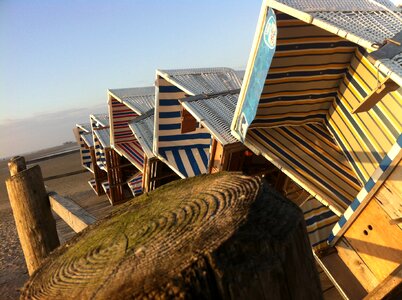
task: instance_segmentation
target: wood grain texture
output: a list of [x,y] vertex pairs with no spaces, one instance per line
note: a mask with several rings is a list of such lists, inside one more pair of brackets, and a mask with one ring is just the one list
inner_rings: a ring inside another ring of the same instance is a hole
[[380,281],[376,278],[372,272],[363,261],[358,254],[354,248],[349,244],[345,238],[341,238],[338,242],[336,246],[337,251],[339,256],[353,274],[368,293],[372,290],[378,285]]
[[[401,159],[387,179],[378,191],[375,196],[376,200],[388,215],[390,216],[391,220],[397,220],[402,218],[402,163]],[[402,223],[394,224],[402,230]]]
[[356,251],[361,258],[378,280],[380,282],[382,281],[402,263],[402,232],[399,227],[390,224],[390,218],[382,209],[376,201],[371,201],[365,208],[359,217],[345,233],[344,237]]
[[52,250],[60,245],[56,229],[56,224],[51,212],[48,196],[44,184],[40,167],[38,165],[21,171],[6,180],[6,184],[10,202],[12,208],[17,230],[27,266],[29,274],[32,274],[42,263]]
[[345,299],[358,300],[362,299],[367,293],[354,276],[340,258],[336,252],[331,252],[329,255],[322,257],[315,256],[317,261],[320,265],[320,266],[327,275],[334,285],[339,292]]
[[258,178],[245,176],[238,173],[220,173],[213,175],[205,175],[170,183],[150,193],[145,194],[117,208],[111,215],[82,231],[70,242],[57,250],[30,279],[22,291],[21,299],[109,299],[150,298],[171,299],[178,298],[251,299],[322,299],[321,289],[306,231],[302,214],[298,207],[261,183]]
[[372,291],[363,299],[368,300],[378,300],[382,299],[389,300],[393,299],[397,300],[398,299],[402,299],[402,265],[401,265],[396,269],[386,278]]
[[8,164],[10,175],[13,176],[26,169],[26,162],[24,157],[20,156],[16,156],[12,158],[11,158]]

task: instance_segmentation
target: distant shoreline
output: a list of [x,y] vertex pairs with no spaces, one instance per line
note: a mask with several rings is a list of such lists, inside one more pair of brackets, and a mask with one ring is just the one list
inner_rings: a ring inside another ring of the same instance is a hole
[[[17,154],[17,156],[23,156],[25,159],[27,164],[31,164],[39,162],[66,155],[79,151],[79,147],[76,143],[72,143],[67,145],[61,145],[43,149],[36,151],[28,153],[21,154]],[[6,157],[1,159],[0,164],[0,168],[6,167],[9,160],[15,156]]]
[[27,164],[31,164],[42,161],[54,158],[65,155],[80,151],[78,147],[74,149],[70,149],[46,155],[33,159],[26,161]]

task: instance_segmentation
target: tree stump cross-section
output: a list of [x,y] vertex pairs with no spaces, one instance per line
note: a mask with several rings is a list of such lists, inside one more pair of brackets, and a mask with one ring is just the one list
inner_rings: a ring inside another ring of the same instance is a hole
[[57,249],[31,277],[22,291],[21,299],[118,299],[145,298],[168,299],[180,298],[229,299],[322,299],[319,280],[309,244],[302,213],[296,206],[262,183],[259,178],[246,176],[236,173],[219,173],[173,182],[120,206],[110,215],[85,229],[65,245]]

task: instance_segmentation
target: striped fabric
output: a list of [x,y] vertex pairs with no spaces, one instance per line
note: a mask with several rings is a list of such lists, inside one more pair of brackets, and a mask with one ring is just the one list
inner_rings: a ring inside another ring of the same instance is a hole
[[332,228],[339,221],[339,217],[335,214],[327,207],[317,200],[312,198],[304,202],[301,206],[304,216],[307,230],[312,248],[316,251],[323,250],[329,246],[327,241]]
[[133,195],[133,196],[137,196],[143,193],[142,182],[143,178],[143,174],[140,172],[139,172],[136,174],[127,181],[127,183]]
[[119,153],[119,155],[123,156],[131,162],[135,167],[141,171],[143,171],[144,163],[144,152],[141,146],[138,141],[134,140],[136,141],[116,144],[114,146],[115,150]]
[[106,164],[105,148],[100,141],[97,135],[95,133],[94,136],[95,154],[97,165],[98,165],[100,169],[107,171]]
[[264,128],[254,128],[249,130],[246,141],[256,148],[269,160],[278,167],[284,170],[293,177],[293,179],[318,200],[325,205],[330,207],[336,214],[341,215],[350,204],[361,188],[348,162],[324,125],[320,124],[308,124],[300,126],[288,127]]
[[375,68],[362,53],[362,50],[357,50],[353,57],[348,71],[340,86],[337,97],[329,110],[327,122],[328,127],[350,162],[352,167],[361,183],[365,184],[373,173],[378,167],[386,154],[395,143],[402,130],[402,96],[399,90],[388,94],[375,106],[367,112],[355,113],[351,112],[370,95],[372,91],[377,89],[378,81],[383,82],[384,78]]
[[132,110],[124,104],[112,98],[110,107],[111,117],[111,139],[113,146],[120,143],[131,142],[135,139],[127,123],[139,115]]
[[378,167],[366,183],[363,188],[358,194],[352,203],[347,209],[338,222],[334,227],[331,234],[330,234],[328,239],[332,246],[341,235],[341,232],[345,232],[346,227],[351,224],[347,222],[352,216],[360,205],[366,200],[368,194],[379,180],[382,175],[391,165],[394,160],[402,150],[402,134],[400,134],[396,142],[390,150],[385,156],[381,162]]
[[221,93],[205,95],[199,95],[186,98],[180,100],[183,107],[211,133],[222,145],[237,143],[237,139],[231,134],[230,128],[230,124],[233,118],[239,94],[239,90],[232,90],[232,91]]
[[138,114],[141,115],[150,110],[154,108],[155,100],[155,86],[150,86],[146,87],[125,88],[119,89],[109,89],[109,95],[125,105]]
[[183,91],[158,75],[157,80],[158,93],[156,99],[155,129],[154,152],[181,177],[184,178],[206,173],[209,159],[209,149],[211,141],[211,136],[205,128],[197,128],[195,131],[183,134],[181,132],[181,106],[178,100],[187,96]]
[[82,134],[84,134],[90,132],[87,127],[81,124],[77,124],[75,129],[74,129],[77,141],[79,145],[80,149],[81,162],[83,167],[91,171],[92,171],[92,162],[90,154],[90,150],[86,148],[84,140],[82,138]]
[[151,110],[144,114],[136,118],[129,123],[129,128],[130,127],[141,146],[144,152],[148,159],[155,157],[153,150],[153,146],[154,124],[154,109]]
[[[400,152],[402,125],[402,89],[389,93],[368,112],[352,113],[359,105],[370,97],[387,78],[370,63],[360,46],[373,50],[373,42],[380,43],[401,31],[400,12],[378,13],[378,9],[366,7],[363,11],[349,11],[353,1],[342,3],[346,10],[324,11],[307,9],[308,13],[286,7],[282,1],[269,1],[267,4],[288,14],[277,12],[278,36],[276,51],[266,79],[264,88],[260,98],[256,116],[247,133],[245,144],[256,152],[260,152],[282,170],[320,202],[337,215],[341,216],[330,237],[331,244],[335,242],[358,212],[357,208],[363,203],[385,169],[391,164],[396,152]],[[255,43],[240,98],[246,94],[249,85],[251,70],[258,47]],[[285,2],[294,8],[303,3],[302,7],[318,6],[314,1],[290,0]],[[400,77],[390,74],[392,80],[400,84]],[[236,115],[232,124],[237,124],[241,115]],[[317,237],[314,243],[321,245],[323,240]],[[336,0],[326,8],[338,6]],[[259,29],[256,36],[256,41],[261,33]],[[298,20],[294,17],[302,18],[305,22]],[[376,66],[382,67],[377,61]]]
[[354,44],[313,25],[307,24],[286,14],[277,13],[278,34],[276,51],[268,73],[258,108],[256,118],[250,127],[269,127],[297,125],[324,121],[328,110],[336,95],[340,81],[343,77],[352,56],[356,48]]
[[95,193],[97,193],[96,188],[96,183],[95,179],[92,179],[88,181],[88,183],[92,189],[93,189]]
[[[107,196],[109,197],[109,195],[110,187],[109,182],[106,181],[102,183],[102,186]],[[110,198],[109,199],[110,201]]]

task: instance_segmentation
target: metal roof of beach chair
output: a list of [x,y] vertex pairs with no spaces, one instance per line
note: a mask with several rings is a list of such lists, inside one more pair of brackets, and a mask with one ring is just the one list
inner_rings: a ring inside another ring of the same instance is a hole
[[130,88],[114,89],[110,89],[109,93],[113,95],[115,98],[129,107],[139,115],[141,115],[154,107],[155,99],[154,101],[155,93],[155,87],[150,86],[148,87]]
[[[392,38],[402,30],[402,12],[391,1],[385,0],[320,0],[316,1],[302,0],[283,0],[275,1],[270,0],[266,1],[269,6],[306,22],[314,25],[359,45],[370,51],[374,51],[388,39]],[[402,68],[400,56],[386,60],[380,60],[377,65],[379,69],[400,85],[402,85]]]
[[201,68],[197,69],[169,70],[156,70],[156,88],[155,123],[153,152],[176,173],[183,178],[194,176],[208,172],[209,154],[209,150],[211,142],[211,135],[207,129],[200,127],[189,130],[182,130],[182,107],[178,100],[190,96],[212,93],[218,93],[240,88],[241,82],[234,70],[227,68]]
[[108,128],[103,128],[105,129],[99,129],[94,131],[94,133],[98,139],[103,148],[109,148],[110,146],[110,132]]
[[93,172],[92,166],[91,151],[84,145],[88,144],[84,141],[82,134],[91,134],[92,136],[91,129],[91,125],[88,123],[84,123],[82,124],[76,124],[76,126],[73,131],[80,148],[80,154],[82,166],[92,172]]
[[154,122],[154,109],[151,109],[146,113],[141,116],[137,117],[130,122],[129,121],[129,126],[140,144],[146,155],[148,159],[155,157],[155,156],[152,150],[153,144]]
[[114,89],[108,90],[109,98],[109,106],[110,126],[111,130],[110,135],[112,147],[121,155],[130,161],[135,167],[141,171],[143,171],[144,159],[144,152],[132,132],[128,125],[128,122],[148,111],[154,107],[154,101],[155,87],[140,87],[138,88]]
[[143,188],[142,184],[143,176],[142,172],[138,172],[135,174],[127,180],[127,184],[130,189],[130,190],[133,195],[133,196],[137,196],[143,193]]
[[83,132],[88,133],[92,131],[91,128],[91,124],[89,123],[80,123],[78,124],[77,122],[76,127],[82,130]]
[[[402,31],[402,14],[391,2],[366,0],[348,1],[266,0],[263,5],[235,115],[232,124],[232,133],[255,152],[262,154],[323,204],[329,206],[341,219],[338,227],[342,227],[349,218],[351,207],[356,207],[358,195],[367,195],[367,184],[371,188],[374,174],[378,174],[391,148],[398,144],[402,129],[402,120],[395,116],[402,115],[402,94],[397,90],[388,92],[381,101],[362,112],[353,113],[382,86],[386,86],[389,78],[401,87],[402,79],[399,66],[402,49],[398,44],[401,40],[398,34]],[[393,48],[385,54],[380,51],[386,47]]]
[[81,137],[85,143],[88,147],[93,147],[94,145],[92,132],[88,133],[85,133],[81,134]]
[[157,73],[189,95],[193,95],[223,92],[226,91],[236,89],[241,87],[241,82],[234,70],[227,68],[220,67],[218,68],[201,68],[187,69],[165,70],[157,70]]
[[223,145],[231,144],[239,141],[236,138],[232,136],[230,128],[237,102],[240,89],[216,94],[206,94],[194,96],[182,99],[180,102],[187,111],[191,113],[196,120],[203,126],[207,128],[214,137]]
[[90,115],[92,129],[102,127],[108,127],[109,125],[109,115],[107,114],[94,114]]

